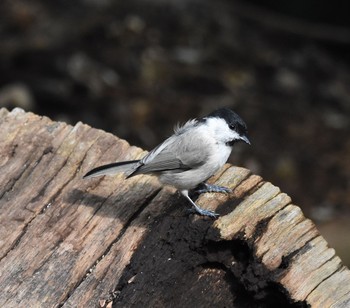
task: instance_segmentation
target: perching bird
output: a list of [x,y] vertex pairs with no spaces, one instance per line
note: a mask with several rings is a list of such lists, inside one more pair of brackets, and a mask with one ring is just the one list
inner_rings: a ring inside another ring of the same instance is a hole
[[141,174],[152,174],[158,176],[161,183],[174,186],[188,199],[198,214],[215,218],[219,215],[214,212],[200,208],[189,196],[189,190],[196,189],[198,193],[213,192],[228,193],[231,189],[215,185],[206,184],[205,181],[213,175],[225,164],[228,159],[234,144],[239,141],[243,141],[248,144],[250,144],[247,134],[247,127],[244,121],[234,112],[227,108],[221,108],[200,119],[194,119],[190,120],[183,125],[175,128],[174,134],[147,154],[140,160],[125,161],[113,163],[101,166],[91,170],[83,177],[86,178],[104,175],[112,175],[121,172],[125,172],[128,178]]

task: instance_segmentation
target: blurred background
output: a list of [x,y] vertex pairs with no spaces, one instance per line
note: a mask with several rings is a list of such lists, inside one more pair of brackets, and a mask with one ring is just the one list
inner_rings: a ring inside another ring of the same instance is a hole
[[297,1],[161,0],[81,0],[77,1],[1,0],[0,8],[0,106],[10,109],[17,107],[72,124],[80,121],[113,133],[133,144],[149,150],[172,133],[173,126],[192,117],[203,116],[217,107],[227,106],[239,113],[247,122],[252,146],[238,145],[234,150],[230,163],[248,168],[279,187],[290,196],[317,225],[322,234],[335,249],[346,265],[350,265],[350,138],[350,33],[349,4],[345,1]]

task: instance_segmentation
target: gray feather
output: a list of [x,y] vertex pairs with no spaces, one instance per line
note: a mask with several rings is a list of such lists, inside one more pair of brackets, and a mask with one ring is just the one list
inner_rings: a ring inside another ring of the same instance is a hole
[[[208,157],[209,153],[206,149],[203,150],[203,142],[201,142],[200,137],[196,135],[196,140],[191,140],[187,134],[187,130],[181,128],[177,130],[182,132],[169,138],[150,152],[143,158],[139,161],[139,166],[136,166],[135,171],[130,174],[129,177],[139,174],[146,173],[154,173],[166,171],[179,172],[189,170],[193,168],[196,168],[205,163]],[[187,127],[190,125],[194,125],[198,122],[194,122],[186,123]]]
[[[138,174],[155,173],[167,171],[174,173],[176,173],[189,170],[193,168],[197,168],[205,163],[209,155],[209,149],[203,146],[205,139],[201,140],[201,135],[197,135],[194,133],[189,134],[189,131],[197,126],[198,122],[197,120],[189,120],[184,126],[175,128],[175,134],[167,139],[138,161],[138,160],[114,163],[98,167],[88,172],[83,178],[87,178],[104,175],[111,175],[122,172],[127,172],[127,178]],[[193,140],[194,136],[196,140]]]
[[113,175],[117,173],[120,173],[128,171],[130,172],[134,170],[135,166],[138,164],[139,160],[133,160],[135,161],[130,161],[118,162],[100,166],[89,171],[84,177],[84,178],[88,178],[105,175]]

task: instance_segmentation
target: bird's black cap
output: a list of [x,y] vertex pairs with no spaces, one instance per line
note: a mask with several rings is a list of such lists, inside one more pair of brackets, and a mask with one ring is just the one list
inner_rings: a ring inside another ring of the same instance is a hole
[[206,116],[206,118],[213,117],[218,117],[224,119],[230,127],[231,129],[235,129],[239,134],[243,134],[246,135],[247,133],[247,126],[246,124],[239,115],[228,108],[221,108],[212,112]]

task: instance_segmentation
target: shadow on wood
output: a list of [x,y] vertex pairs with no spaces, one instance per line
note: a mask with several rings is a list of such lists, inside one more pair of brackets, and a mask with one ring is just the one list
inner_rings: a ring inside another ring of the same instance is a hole
[[350,303],[350,273],[320,235],[311,221],[305,218],[299,208],[291,203],[290,198],[276,187],[245,169],[227,165],[212,181],[234,189],[231,195],[203,194],[197,201],[200,206],[218,211],[222,216],[216,220],[190,215],[185,210],[190,206],[174,189],[161,187],[155,177],[139,176],[125,181],[122,175],[82,180],[83,173],[95,166],[113,161],[139,158],[144,155],[143,151],[112,135],[79,123],[74,127],[16,109],[11,112],[1,108],[0,113],[1,142],[0,243],[0,307],[110,307],[112,302],[118,307],[215,307],[302,307],[310,305],[316,307],[348,307]]

